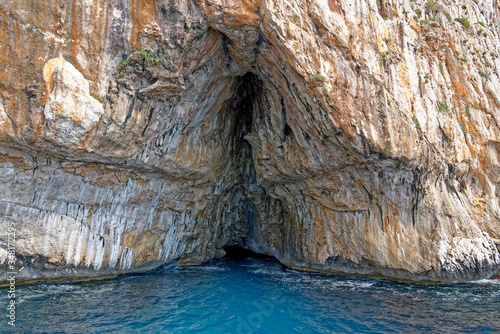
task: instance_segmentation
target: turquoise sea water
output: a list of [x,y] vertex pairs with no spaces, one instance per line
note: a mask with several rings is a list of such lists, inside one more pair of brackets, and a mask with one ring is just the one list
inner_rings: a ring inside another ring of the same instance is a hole
[[[172,267],[143,274],[121,276],[114,279],[84,283],[42,284],[17,287],[16,329],[9,328],[5,310],[0,327],[2,333],[233,333],[500,333],[500,280],[487,280],[455,285],[419,286],[374,280],[300,273],[287,269],[271,258],[255,258],[229,259],[225,258],[199,266],[184,268]],[[7,290],[0,290],[3,296],[2,309],[6,306]]]

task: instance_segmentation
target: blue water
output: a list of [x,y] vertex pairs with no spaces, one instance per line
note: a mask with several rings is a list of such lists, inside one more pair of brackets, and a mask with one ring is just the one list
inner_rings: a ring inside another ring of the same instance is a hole
[[[31,333],[323,333],[500,333],[500,280],[487,280],[463,284],[427,287],[365,279],[300,273],[287,269],[271,258],[223,259],[199,266],[183,268],[168,268],[143,274],[121,276],[114,279],[84,283],[42,284],[18,287],[15,331],[9,328],[6,315],[1,318],[0,332]],[[6,305],[6,290],[0,290],[3,296],[2,311]]]

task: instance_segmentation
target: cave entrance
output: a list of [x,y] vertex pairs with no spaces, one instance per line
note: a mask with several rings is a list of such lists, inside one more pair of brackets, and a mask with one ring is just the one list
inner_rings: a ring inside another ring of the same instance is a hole
[[254,130],[254,121],[262,84],[259,78],[254,74],[247,72],[244,76],[237,77],[231,101],[227,105],[226,114],[231,120],[231,146],[228,158],[231,168],[231,175],[226,178],[232,182],[228,188],[227,193],[220,197],[226,202],[222,204],[226,207],[221,213],[220,218],[226,228],[221,244],[232,254],[230,257],[238,258],[248,256],[252,258],[251,254],[244,255],[242,249],[233,248],[231,246],[246,247],[254,227],[257,214],[257,208],[255,204],[261,192],[257,180],[251,144],[244,138]]
[[238,246],[229,246],[223,248],[227,254],[223,257],[225,258],[233,260],[239,260],[249,258],[273,258],[272,256],[264,254],[254,252],[248,249]]
[[258,179],[251,141],[247,140],[248,136],[258,137],[260,127],[265,126],[263,114],[266,106],[264,84],[258,76],[250,72],[236,78],[233,90],[233,95],[223,111],[225,116],[231,120],[230,137],[231,148],[228,157],[231,173],[227,178],[231,182],[224,193],[218,198],[223,209],[218,211],[221,228],[220,237],[215,247],[226,250],[226,258],[234,260],[240,260],[248,258],[273,258],[272,256],[261,254],[270,250],[268,246],[261,247],[262,240],[267,240],[261,235],[262,227],[266,225],[270,219],[278,220],[279,213],[273,211],[276,203],[267,192],[266,187],[261,184]]
[[236,139],[243,140],[243,137],[251,132],[256,100],[262,92],[262,84],[258,76],[250,72],[238,78],[238,82],[233,101],[232,108],[236,116],[235,121],[234,135]]

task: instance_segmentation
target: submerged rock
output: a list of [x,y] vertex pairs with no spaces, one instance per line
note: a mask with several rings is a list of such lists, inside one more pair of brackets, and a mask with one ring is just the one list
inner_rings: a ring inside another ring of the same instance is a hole
[[[49,4],[37,1],[0,5],[0,63],[5,70],[0,76],[0,263],[7,273],[8,250],[15,247],[17,279],[96,276],[151,269],[166,264],[197,264],[222,255],[225,247],[238,246],[273,256],[286,265],[303,270],[415,281],[461,281],[493,276],[500,268],[499,145],[500,90],[499,57],[500,10],[493,0],[468,5],[420,1],[387,2],[351,1],[133,1],[129,7],[115,1],[98,3],[56,1]],[[16,240],[9,247],[8,227],[14,227]]]

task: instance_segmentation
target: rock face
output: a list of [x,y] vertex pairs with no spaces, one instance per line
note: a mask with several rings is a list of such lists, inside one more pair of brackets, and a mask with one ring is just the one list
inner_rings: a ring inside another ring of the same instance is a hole
[[89,95],[89,85],[81,73],[76,70],[73,65],[59,58],[56,58],[49,61],[44,68],[44,80],[47,82],[49,94],[44,111],[45,120],[47,127],[45,137],[51,142],[60,146],[67,146],[71,147],[82,141],[90,129],[96,125],[103,113],[103,107],[98,101]]
[[224,254],[224,247],[236,245],[273,256],[286,265],[298,269],[414,281],[462,281],[492,276],[500,267],[500,74],[500,9],[498,1],[343,1],[259,0],[241,2],[209,0],[51,1],[0,2],[0,99],[0,263],[5,274],[8,257],[8,226],[15,226],[18,279],[94,276],[151,269],[166,263],[196,264]]

